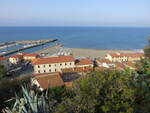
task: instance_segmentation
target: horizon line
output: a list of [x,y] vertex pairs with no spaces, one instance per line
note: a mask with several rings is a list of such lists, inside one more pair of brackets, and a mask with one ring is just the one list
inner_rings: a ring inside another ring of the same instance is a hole
[[128,26],[118,25],[110,26],[112,25],[108,26],[110,25],[106,26],[108,25],[102,26],[93,26],[95,25],[91,26],[72,26],[74,25],[70,26],[68,25],[64,26],[60,25],[59,26],[57,25],[53,26],[49,25],[50,26],[44,25],[46,26],[42,25],[32,25],[34,26],[28,25],[13,25],[15,26],[9,25],[10,26],[4,25],[6,26],[0,26],[1,27],[114,27],[127,28],[127,27],[130,28],[150,28],[150,26]]

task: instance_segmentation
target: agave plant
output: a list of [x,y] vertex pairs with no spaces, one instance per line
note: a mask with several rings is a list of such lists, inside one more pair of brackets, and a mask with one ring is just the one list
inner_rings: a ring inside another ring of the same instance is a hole
[[40,96],[39,96],[33,91],[28,90],[27,87],[23,86],[22,87],[23,96],[21,99],[16,93],[15,103],[12,109],[8,108],[7,108],[3,111],[6,113],[51,113],[51,110],[53,106],[55,103],[55,101],[48,101],[47,95],[47,91],[45,95],[44,93]]

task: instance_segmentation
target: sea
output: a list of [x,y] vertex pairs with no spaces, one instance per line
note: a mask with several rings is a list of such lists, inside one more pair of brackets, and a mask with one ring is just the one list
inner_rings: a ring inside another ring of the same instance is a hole
[[[34,40],[45,39],[56,38],[59,40],[55,43],[62,43],[65,47],[70,48],[82,48],[101,49],[117,49],[136,50],[143,49],[147,44],[148,46],[148,38],[150,35],[150,28],[138,27],[0,27],[0,43],[3,42],[13,41],[20,40]],[[35,50],[41,49],[41,47],[37,47]],[[50,45],[53,45],[54,43],[50,43]],[[32,51],[31,49],[27,51]]]

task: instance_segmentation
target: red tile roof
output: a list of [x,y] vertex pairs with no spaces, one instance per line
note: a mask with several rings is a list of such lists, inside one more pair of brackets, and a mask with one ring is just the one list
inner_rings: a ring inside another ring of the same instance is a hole
[[127,65],[127,66],[132,68],[137,69],[137,68],[134,63],[130,62],[126,62],[125,65]]
[[39,55],[37,54],[34,53],[30,54],[24,54],[23,56],[27,57],[25,56],[29,57],[27,56],[32,57],[37,57]]
[[127,55],[130,57],[134,57],[132,58],[140,57],[144,57],[144,53],[132,53]]
[[11,58],[21,58],[22,56],[23,55],[16,54],[11,56],[9,57]]
[[0,57],[0,61],[7,60],[9,58],[5,57]]
[[74,72],[74,68],[63,68],[65,69],[61,69],[61,70],[63,73],[70,72]]
[[35,59],[32,61],[33,65],[45,64],[54,63],[58,63],[67,62],[71,62],[75,61],[74,57],[72,56],[59,56],[55,57],[43,58],[39,58]]
[[91,67],[77,67],[73,70],[76,72],[82,72],[93,71],[93,68]]
[[100,63],[112,63],[110,60],[106,59],[97,59],[96,61]]
[[76,60],[76,65],[86,65],[93,64],[93,63],[90,59],[86,58],[82,59]]
[[69,88],[71,88],[73,86],[73,82],[72,81],[70,82],[65,82],[65,86]]
[[128,55],[124,53],[123,53],[109,53],[110,56],[115,57],[123,57]]
[[110,56],[115,57],[125,57],[123,56],[130,57],[144,57],[144,53],[109,53]]
[[39,75],[34,77],[36,78],[36,79],[40,85],[41,88],[46,89],[50,88],[64,85],[64,83],[59,73],[53,73],[49,74],[41,74],[39,77]]
[[117,62],[115,63],[114,63],[116,67],[117,68],[121,69],[125,69],[125,65],[122,63]]
[[95,67],[95,71],[103,71],[107,68],[104,67]]

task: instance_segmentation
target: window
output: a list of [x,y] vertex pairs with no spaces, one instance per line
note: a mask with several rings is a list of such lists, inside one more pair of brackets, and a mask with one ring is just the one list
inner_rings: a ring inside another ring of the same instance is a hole
[[64,64],[67,65],[67,63]]
[[37,72],[40,73],[40,71]]
[[51,67],[51,65],[48,66]]
[[71,63],[70,64],[71,66]]
[[51,69],[49,69],[49,72],[51,72]]
[[46,65],[42,66],[45,67],[45,66]]
[[44,70],[44,74],[46,71],[47,70]]
[[62,64],[59,65],[62,66]]
[[56,68],[56,63],[55,66]]
[[55,69],[55,73],[57,70],[58,69]]
[[40,68],[39,64],[38,67],[39,68]]

